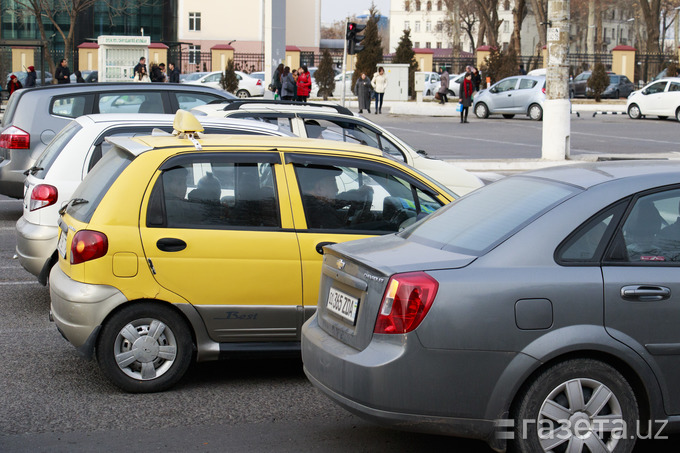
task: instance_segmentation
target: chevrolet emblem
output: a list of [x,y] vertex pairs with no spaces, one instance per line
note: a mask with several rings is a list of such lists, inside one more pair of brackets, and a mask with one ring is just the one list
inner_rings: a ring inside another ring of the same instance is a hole
[[336,263],[336,267],[340,270],[341,270],[345,267],[346,263],[341,259],[338,259]]

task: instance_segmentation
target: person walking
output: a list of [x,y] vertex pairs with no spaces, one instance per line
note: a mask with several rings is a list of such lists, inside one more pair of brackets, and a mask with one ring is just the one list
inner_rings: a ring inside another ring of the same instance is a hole
[[142,66],[139,71],[135,75],[134,79],[132,80],[135,82],[150,82],[150,78],[149,77],[146,73],[146,67]]
[[139,60],[138,64],[134,67],[133,72],[133,78],[137,76],[143,66],[146,74],[147,72],[146,63],[146,59],[143,55]]
[[7,86],[7,90],[8,90],[10,96],[17,90],[23,88],[22,84],[21,83],[16,76],[16,75],[12,74],[10,77],[10,80]]
[[476,67],[470,67],[470,71],[472,76],[471,80],[473,84],[474,92],[476,92],[480,91],[481,81],[481,75]]
[[281,99],[289,101],[295,100],[297,89],[296,81],[294,76],[290,71],[290,67],[286,66],[283,70],[281,78],[282,85],[281,92]]
[[35,70],[34,66],[29,66],[27,69],[27,76],[25,82],[25,88],[34,87],[37,85],[37,74]]
[[174,63],[170,62],[169,64],[168,62],[168,81],[171,83],[180,83],[180,71],[176,68]]
[[282,98],[282,78],[284,70],[284,66],[281,62],[272,75],[271,86],[275,95],[275,99]]
[[468,118],[468,111],[471,104],[474,90],[471,73],[466,73],[463,81],[460,87],[460,97],[459,102],[462,106],[460,114],[460,123],[468,123],[467,116]]
[[306,102],[310,94],[312,85],[310,73],[309,72],[307,66],[302,66],[298,69],[297,84],[297,100],[301,102]]
[[375,93],[375,114],[381,114],[382,110],[383,100],[387,85],[388,82],[384,72],[384,67],[379,67],[377,72],[375,73],[371,82],[372,87]]
[[440,102],[443,106],[448,100],[447,96],[449,88],[449,74],[446,67],[445,67],[440,70],[440,87],[438,91],[440,98]]
[[59,64],[55,72],[55,77],[58,84],[66,84],[70,83],[70,74],[71,76],[70,70],[67,65],[67,59],[62,59]]
[[368,113],[370,113],[370,104],[372,88],[371,81],[372,80],[368,79],[365,73],[361,73],[360,77],[357,81],[355,86],[354,93],[358,98],[359,112],[360,114],[363,113],[363,109],[367,109]]

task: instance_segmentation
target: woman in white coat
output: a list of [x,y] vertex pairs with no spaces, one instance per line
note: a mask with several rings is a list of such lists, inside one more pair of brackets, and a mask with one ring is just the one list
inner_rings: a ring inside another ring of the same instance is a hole
[[376,114],[380,114],[382,109],[384,94],[388,83],[387,78],[384,73],[384,68],[379,66],[378,72],[374,74],[371,84],[375,93],[375,110]]

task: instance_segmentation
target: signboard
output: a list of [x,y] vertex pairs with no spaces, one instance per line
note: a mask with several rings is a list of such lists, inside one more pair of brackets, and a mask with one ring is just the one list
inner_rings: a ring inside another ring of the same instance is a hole
[[148,47],[150,44],[150,36],[98,36],[98,43],[100,46],[107,45],[144,46]]
[[547,41],[559,41],[560,37],[560,35],[559,28],[548,28],[547,31]]

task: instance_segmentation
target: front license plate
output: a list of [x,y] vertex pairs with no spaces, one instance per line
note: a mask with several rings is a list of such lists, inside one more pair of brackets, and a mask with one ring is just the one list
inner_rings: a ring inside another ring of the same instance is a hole
[[337,315],[349,321],[354,325],[356,318],[357,310],[359,301],[357,298],[350,296],[345,293],[334,288],[330,288],[327,304],[327,309]]
[[66,252],[67,234],[60,229],[59,232],[59,238],[58,242],[57,249],[60,255],[65,259],[66,257]]

